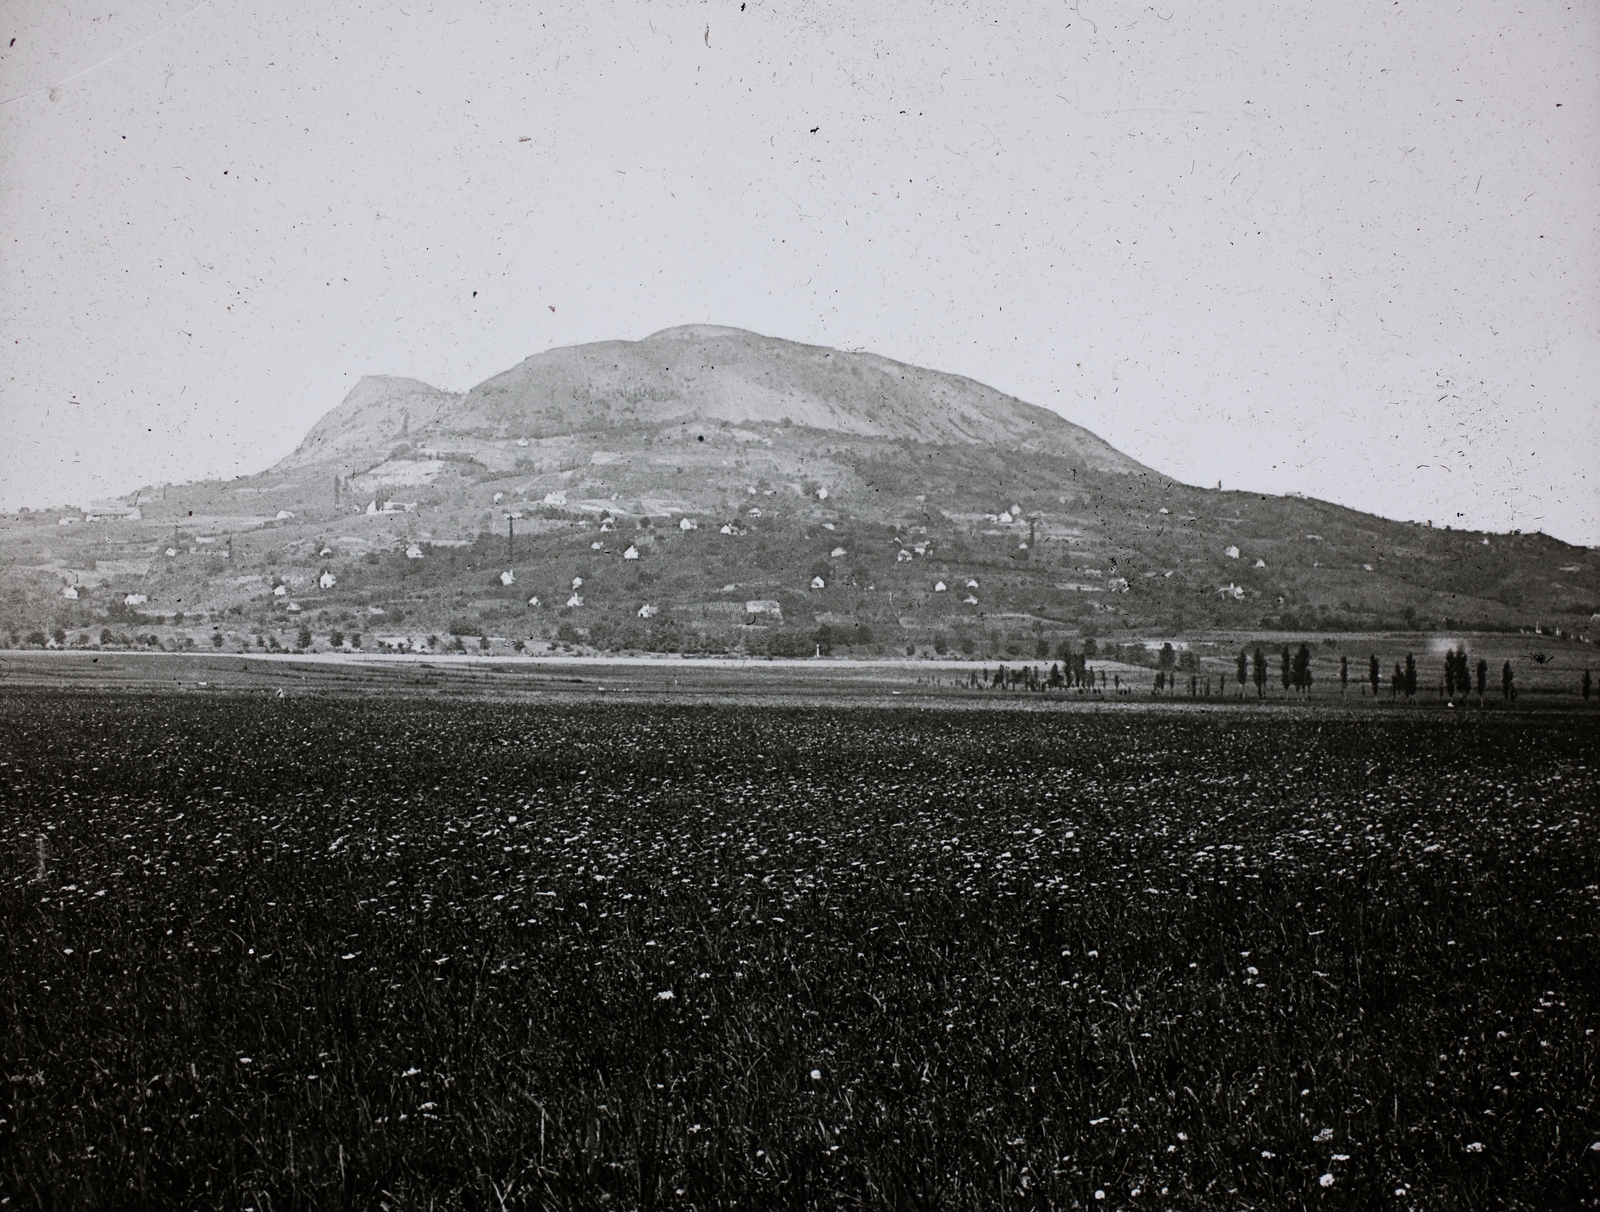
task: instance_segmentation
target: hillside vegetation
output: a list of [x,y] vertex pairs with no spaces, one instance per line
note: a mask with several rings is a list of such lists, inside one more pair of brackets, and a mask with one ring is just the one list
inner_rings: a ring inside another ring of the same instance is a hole
[[1600,603],[1600,559],[1543,535],[1494,535],[1385,520],[1319,501],[1196,488],[1157,474],[1059,416],[958,376],[729,329],[690,326],[645,338],[546,351],[458,396],[408,379],[366,378],[273,469],[232,481],[149,488],[98,508],[5,516],[0,534],[0,640],[59,634],[61,644],[155,636],[164,643],[293,644],[305,633],[320,647],[359,636],[425,646],[432,635],[624,650],[980,654],[1089,634],[1118,641],[1222,631],[1529,630],[1584,636]]

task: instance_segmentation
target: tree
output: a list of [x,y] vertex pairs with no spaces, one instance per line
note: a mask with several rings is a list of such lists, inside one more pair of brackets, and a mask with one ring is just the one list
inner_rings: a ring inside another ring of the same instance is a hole
[[297,631],[297,647],[303,650],[311,647],[312,643],[312,634],[308,625],[302,624]]
[[1592,690],[1592,682],[1590,672],[1586,667],[1582,675],[1580,686],[1582,699],[1587,702],[1591,696]]
[[1511,664],[1508,659],[1503,665],[1502,674],[1502,686],[1503,698],[1508,702],[1514,701],[1515,696],[1514,675]]
[[1168,671],[1173,668],[1175,660],[1175,653],[1171,642],[1165,642],[1160,650],[1158,660],[1158,668],[1163,671]]
[[1248,657],[1245,649],[1241,650],[1237,657],[1235,670],[1237,683],[1240,689],[1240,695],[1243,696],[1245,686],[1247,682],[1247,671]]
[[1283,688],[1286,694],[1292,683],[1291,658],[1288,647],[1284,646],[1281,651],[1280,666],[1280,679]]
[[1417,673],[1416,666],[1413,656],[1408,653],[1405,662],[1404,690],[1408,699],[1414,696],[1417,686]]
[[344,641],[344,637],[342,632],[336,630],[330,633],[329,640],[330,646],[336,649],[342,647]]
[[1340,673],[1341,695],[1344,695],[1347,691],[1349,680],[1348,656],[1341,656],[1340,665]]
[[1457,672],[1456,667],[1456,653],[1451,650],[1446,650],[1445,659],[1444,681],[1446,697],[1453,698],[1455,693]]
[[1369,682],[1375,699],[1380,692],[1381,676],[1379,659],[1372,653],[1369,657]]
[[1303,694],[1308,693],[1313,681],[1311,666],[1311,652],[1308,644],[1302,643],[1297,650],[1293,659],[1291,676],[1293,686]]
[[1267,675],[1267,664],[1265,656],[1261,648],[1257,647],[1253,654],[1253,680],[1260,698],[1264,698]]
[[1476,689],[1481,705],[1481,701],[1486,691],[1488,668],[1488,662],[1481,657],[1477,664],[1477,670]]

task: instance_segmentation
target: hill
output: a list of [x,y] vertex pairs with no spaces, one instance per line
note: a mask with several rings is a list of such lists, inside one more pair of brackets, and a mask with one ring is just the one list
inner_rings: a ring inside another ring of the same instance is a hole
[[973,381],[867,354],[798,344],[728,328],[689,325],[649,336],[545,351],[459,395],[400,378],[364,378],[282,462],[252,478],[149,489],[78,513],[6,516],[0,536],[0,633],[21,640],[58,629],[69,639],[153,635],[167,643],[293,644],[304,627],[316,642],[482,635],[602,648],[803,653],[936,651],[1010,655],[1089,636],[1125,643],[1211,632],[1532,629],[1583,635],[1600,603],[1597,553],[1538,535],[1489,535],[1390,521],[1319,501],[1196,488],[1159,475],[1068,420]]

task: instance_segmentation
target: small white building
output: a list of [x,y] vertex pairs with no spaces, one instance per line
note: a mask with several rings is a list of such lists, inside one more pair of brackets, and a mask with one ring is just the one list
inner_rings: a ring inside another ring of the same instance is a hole
[[947,591],[947,586],[941,579],[934,584],[933,591],[936,593],[942,593]]
[[575,576],[572,581],[571,586],[572,590],[578,590],[583,586],[584,582],[583,578],[580,576]]
[[830,554],[830,558],[835,559],[840,559],[847,556],[847,549],[841,546],[834,548]]
[[318,582],[319,587],[324,590],[329,590],[335,587],[337,580],[336,576],[331,571],[325,569],[319,577]]
[[424,557],[424,552],[418,543],[412,543],[407,548],[405,554],[408,559],[420,559]]
[[1219,595],[1229,600],[1237,602],[1243,600],[1245,591],[1241,587],[1229,582],[1229,584],[1218,588]]
[[1225,548],[1223,554],[1228,558],[1237,560],[1240,556],[1240,549],[1234,545],[1230,545]]
[[637,616],[642,619],[648,619],[653,617],[659,612],[659,608],[649,603],[644,603],[637,612]]
[[77,600],[79,596],[79,591],[75,586],[69,585],[62,588],[62,596],[69,600]]
[[965,584],[965,588],[972,590],[979,588],[979,582],[975,579],[968,579]]
[[978,599],[970,593],[963,599],[963,604],[976,606],[978,603]]
[[285,510],[279,510],[275,516],[275,520],[281,521],[294,519],[295,515],[293,512]]
[[698,525],[696,521],[687,517],[680,519],[679,526],[680,531],[693,531],[698,529]]
[[600,551],[604,549],[604,544],[602,540],[597,540],[591,543],[591,550],[596,551]]
[[575,591],[569,598],[566,604],[568,608],[576,608],[583,606],[583,597]]
[[912,553],[904,548],[900,548],[896,554],[896,562],[910,562],[913,558]]
[[281,583],[273,587],[272,594],[276,597],[286,597],[288,593],[288,589],[287,585]]
[[515,575],[514,570],[508,570],[500,574],[500,579],[502,586],[509,587],[515,583]]
[[825,580],[820,576],[814,576],[810,583],[811,590],[821,590],[825,588]]
[[636,546],[630,545],[624,552],[622,558],[629,561],[637,561],[640,557],[640,553]]
[[527,605],[531,607],[537,607],[541,604],[538,595],[532,595],[528,600]]
[[819,500],[826,500],[830,496],[828,489],[824,487],[819,487],[816,492],[816,495]]
[[1263,559],[1259,558],[1254,563],[1253,567],[1263,569],[1267,567]]

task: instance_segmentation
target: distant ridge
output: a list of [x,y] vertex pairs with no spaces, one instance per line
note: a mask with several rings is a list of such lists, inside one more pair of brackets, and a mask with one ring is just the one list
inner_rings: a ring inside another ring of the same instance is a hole
[[396,438],[541,438],[695,420],[731,424],[788,424],[852,435],[927,443],[1031,450],[1067,457],[1088,470],[1123,474],[1149,471],[1079,425],[968,378],[900,363],[880,356],[797,343],[724,326],[688,325],[661,330],[640,341],[610,341],[544,350],[458,396],[409,379],[370,377],[359,382],[342,403],[317,423],[283,467],[375,456]]

